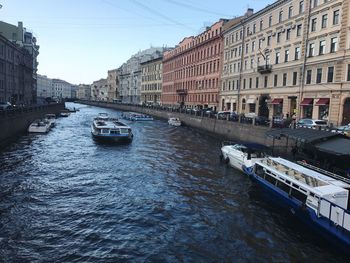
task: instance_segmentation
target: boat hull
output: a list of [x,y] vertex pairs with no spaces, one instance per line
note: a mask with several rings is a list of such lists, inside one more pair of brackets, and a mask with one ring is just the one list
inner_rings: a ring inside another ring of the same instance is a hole
[[243,167],[244,172],[249,176],[251,180],[261,186],[263,190],[277,198],[272,199],[275,200],[282,206],[290,211],[292,215],[298,218],[302,222],[306,225],[313,229],[313,231],[318,233],[337,247],[350,254],[349,247],[350,249],[350,232],[339,228],[334,224],[324,217],[318,217],[315,211],[298,200],[290,196],[276,187],[255,174],[253,171],[252,167]]
[[92,134],[93,138],[96,140],[103,142],[131,142],[133,140],[133,136],[127,135],[126,136],[122,135],[117,136],[115,135],[112,136],[108,135],[97,135],[93,133]]

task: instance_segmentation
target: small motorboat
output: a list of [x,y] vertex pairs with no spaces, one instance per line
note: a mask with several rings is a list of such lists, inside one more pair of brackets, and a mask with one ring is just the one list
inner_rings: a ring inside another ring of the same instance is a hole
[[179,118],[174,117],[170,117],[168,120],[168,124],[173,126],[177,126],[177,127],[182,125],[182,124]]
[[255,162],[260,160],[265,157],[266,157],[267,147],[258,144],[254,144],[242,143],[243,144],[228,142],[223,142],[222,145],[220,159],[224,162],[237,169],[243,172],[243,167],[252,167],[255,163]]
[[28,129],[28,132],[33,133],[46,133],[50,130],[51,126],[51,122],[45,119],[43,120],[36,120],[32,123],[30,125]]
[[56,115],[54,114],[47,114],[44,116],[46,117],[44,118],[50,122],[50,127],[54,127],[55,125],[56,119]]
[[70,116],[70,112],[67,110],[63,110],[61,111],[59,116],[62,117],[69,117]]

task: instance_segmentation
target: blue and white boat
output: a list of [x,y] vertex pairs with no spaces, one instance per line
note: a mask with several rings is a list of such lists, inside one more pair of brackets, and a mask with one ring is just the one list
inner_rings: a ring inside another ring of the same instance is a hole
[[153,119],[153,117],[149,116],[150,115],[140,113],[132,112],[124,112],[122,115],[123,118],[128,120],[135,121],[152,121]]
[[91,132],[94,138],[102,141],[111,142],[131,142],[133,138],[132,128],[115,118],[110,118],[107,113],[99,113],[98,117],[94,118],[93,122],[91,126]]
[[350,186],[350,181],[332,173],[318,169],[319,171],[312,170],[300,165],[281,158],[275,158],[269,157],[256,162],[253,167],[244,167],[245,173],[249,175],[251,179],[270,192],[283,206],[287,208],[302,221],[333,243],[349,252],[350,246],[350,198],[349,194]]

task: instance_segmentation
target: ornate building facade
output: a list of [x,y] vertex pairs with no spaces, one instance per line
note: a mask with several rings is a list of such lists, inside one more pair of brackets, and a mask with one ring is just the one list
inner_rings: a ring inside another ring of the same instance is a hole
[[222,67],[221,63],[222,59],[222,27],[228,20],[222,19],[215,23],[200,34],[194,37],[186,37],[172,50],[164,52],[163,59],[163,77],[162,104],[164,105],[196,108],[210,108],[217,109],[218,103],[219,81]]
[[350,51],[349,16],[349,0],[279,0],[256,13],[245,17],[237,24],[225,29],[224,33],[224,58],[220,96],[220,107],[247,114],[253,114],[271,117],[276,116],[289,116],[294,115],[298,118],[305,118],[324,119],[335,125],[350,123]]

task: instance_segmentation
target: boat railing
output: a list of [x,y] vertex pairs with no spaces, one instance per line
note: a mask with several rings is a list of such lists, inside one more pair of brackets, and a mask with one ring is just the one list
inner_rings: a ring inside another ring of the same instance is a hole
[[348,231],[350,231],[350,211],[324,198],[320,197],[318,200],[318,204],[317,215],[319,217],[325,217],[336,225]]
[[350,179],[346,178],[334,173],[328,171],[318,167],[312,165],[301,161],[296,162],[300,165],[301,165],[312,170],[314,170],[328,176],[333,178],[344,182],[350,184]]

